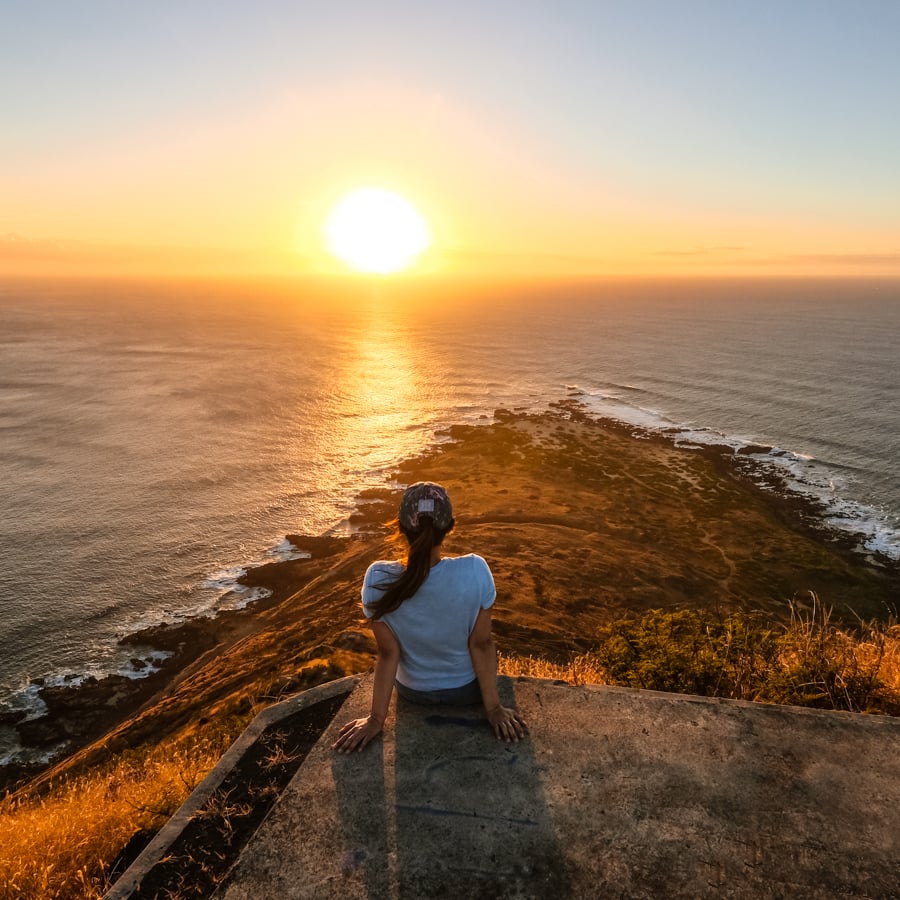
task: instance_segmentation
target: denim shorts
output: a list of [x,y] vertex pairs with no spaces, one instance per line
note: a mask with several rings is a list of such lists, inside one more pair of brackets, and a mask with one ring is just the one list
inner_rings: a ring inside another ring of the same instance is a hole
[[482,703],[482,698],[477,679],[459,687],[447,689],[428,691],[421,691],[412,689],[397,681],[395,683],[398,695],[404,699],[417,704],[472,705]]

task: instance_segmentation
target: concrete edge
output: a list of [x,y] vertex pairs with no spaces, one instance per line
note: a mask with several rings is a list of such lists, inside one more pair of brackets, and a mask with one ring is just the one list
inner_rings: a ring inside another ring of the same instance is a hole
[[351,675],[310,689],[271,706],[259,713],[229,748],[216,765],[154,837],[141,853],[104,896],[103,900],[126,900],[139,886],[144,877],[165,857],[188,823],[205,804],[260,736],[270,726],[315,704],[343,694],[349,695],[362,679],[363,675]]
[[885,728],[900,727],[900,717],[883,714],[805,707],[761,701],[747,700],[711,696],[659,691],[643,688],[638,688],[601,684],[588,684],[574,685],[563,680],[525,676],[497,676],[512,683],[521,682],[536,682],[551,686],[566,687],[570,689],[626,695],[652,696],[660,700],[697,704],[729,706],[773,713],[788,711],[793,714],[817,718],[832,718],[837,717],[865,723],[864,727]]

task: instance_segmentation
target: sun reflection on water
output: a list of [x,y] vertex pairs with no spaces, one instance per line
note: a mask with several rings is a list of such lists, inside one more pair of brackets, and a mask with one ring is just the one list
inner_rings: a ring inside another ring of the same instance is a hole
[[422,348],[412,339],[409,329],[385,309],[357,319],[351,332],[347,334],[348,351],[342,354],[346,366],[339,376],[335,397],[339,404],[335,442],[343,454],[343,476],[360,476],[369,475],[396,460],[420,451],[430,433],[427,429],[433,413],[427,391]]

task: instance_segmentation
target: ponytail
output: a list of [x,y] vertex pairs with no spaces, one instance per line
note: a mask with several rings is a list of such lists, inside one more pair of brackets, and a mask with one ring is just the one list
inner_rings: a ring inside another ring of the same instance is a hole
[[443,531],[436,529],[430,516],[420,516],[420,526],[414,531],[399,527],[410,545],[405,568],[395,580],[375,585],[376,588],[383,591],[382,597],[368,606],[376,620],[397,609],[406,600],[413,596],[425,581],[430,571],[433,550],[442,543],[445,536],[453,526],[452,520],[450,527]]

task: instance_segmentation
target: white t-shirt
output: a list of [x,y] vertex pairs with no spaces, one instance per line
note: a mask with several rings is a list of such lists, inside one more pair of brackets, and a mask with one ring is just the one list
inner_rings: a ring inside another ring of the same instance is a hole
[[[433,567],[415,595],[403,601],[400,607],[380,618],[396,636],[401,649],[397,680],[411,689],[425,691],[455,688],[469,683],[476,678],[468,648],[468,640],[480,610],[493,605],[497,593],[488,564],[479,555],[471,555],[444,558]],[[404,569],[400,562],[379,561],[372,564],[366,572],[362,589],[363,612],[368,619],[373,615],[368,606],[382,597],[378,585],[395,580]]]

